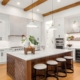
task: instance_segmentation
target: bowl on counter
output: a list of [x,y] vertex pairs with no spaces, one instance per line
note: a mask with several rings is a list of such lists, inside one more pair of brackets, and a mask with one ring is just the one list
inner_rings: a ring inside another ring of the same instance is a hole
[[72,47],[72,44],[67,44],[68,47]]

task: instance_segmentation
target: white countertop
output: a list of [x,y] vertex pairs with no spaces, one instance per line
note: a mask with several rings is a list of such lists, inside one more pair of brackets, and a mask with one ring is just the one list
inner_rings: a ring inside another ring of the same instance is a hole
[[36,51],[35,54],[32,54],[30,53],[26,55],[25,56],[24,51],[20,51],[12,52],[6,52],[11,55],[19,58],[27,61],[27,60],[31,60],[35,59],[49,56],[58,54],[67,52],[71,52],[73,50],[63,49],[47,49],[43,51]]
[[80,47],[76,46],[78,47],[71,46],[73,47],[64,47],[67,48],[78,49],[80,49]]
[[10,47],[0,47],[0,50],[10,49]]

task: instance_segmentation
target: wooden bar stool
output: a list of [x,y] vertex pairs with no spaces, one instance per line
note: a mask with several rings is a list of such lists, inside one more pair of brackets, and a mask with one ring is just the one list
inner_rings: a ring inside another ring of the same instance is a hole
[[[46,75],[47,65],[45,64],[36,64],[35,66],[34,64],[34,68],[35,74],[34,72],[33,80],[37,80],[36,76],[37,77],[42,77],[46,79],[44,80],[46,80],[47,76]],[[41,71],[39,72],[43,71],[45,73],[43,74],[41,73],[37,74],[37,71]]]
[[67,73],[73,73],[74,72],[73,61],[73,57],[71,56],[66,56],[64,57],[66,60],[66,64],[67,66],[68,64],[67,69],[71,71],[69,72],[68,70]]
[[[53,60],[50,60],[46,62],[47,64],[47,77],[54,77],[58,80],[58,70],[57,65],[58,67],[58,62]],[[53,66],[53,70],[49,70],[50,65],[52,68]],[[52,74],[49,74],[49,72],[52,72]],[[53,74],[54,74],[54,75],[53,76]]]
[[64,74],[63,76],[58,74],[58,77],[66,77],[67,76],[66,67],[66,59],[62,58],[57,58],[56,61],[60,64],[62,65],[58,65],[58,72],[60,72]]

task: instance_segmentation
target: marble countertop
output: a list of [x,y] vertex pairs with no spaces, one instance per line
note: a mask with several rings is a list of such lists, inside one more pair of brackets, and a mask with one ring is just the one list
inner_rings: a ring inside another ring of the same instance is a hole
[[0,50],[10,49],[10,47],[0,47]]
[[72,46],[73,47],[64,47],[67,48],[78,49],[80,49],[80,47],[76,47]]
[[30,60],[36,59],[49,56],[63,53],[70,52],[73,50],[63,49],[47,49],[43,51],[36,51],[35,54],[28,53],[26,56],[24,53],[24,51],[20,51],[12,52],[8,52],[6,53],[16,57],[27,61]]

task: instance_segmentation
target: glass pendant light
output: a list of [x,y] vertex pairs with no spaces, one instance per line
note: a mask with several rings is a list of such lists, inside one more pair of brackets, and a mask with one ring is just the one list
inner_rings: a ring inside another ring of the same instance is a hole
[[[50,28],[48,29],[56,30],[56,28],[54,28],[53,17],[53,13],[52,16],[52,24]],[[53,0],[52,1],[52,12],[53,10]]]
[[[33,19],[33,5],[32,8],[32,18],[31,22],[26,26],[29,27],[33,27],[34,28],[39,26],[35,25],[35,23]],[[33,2],[33,0],[32,0],[32,4]]]

